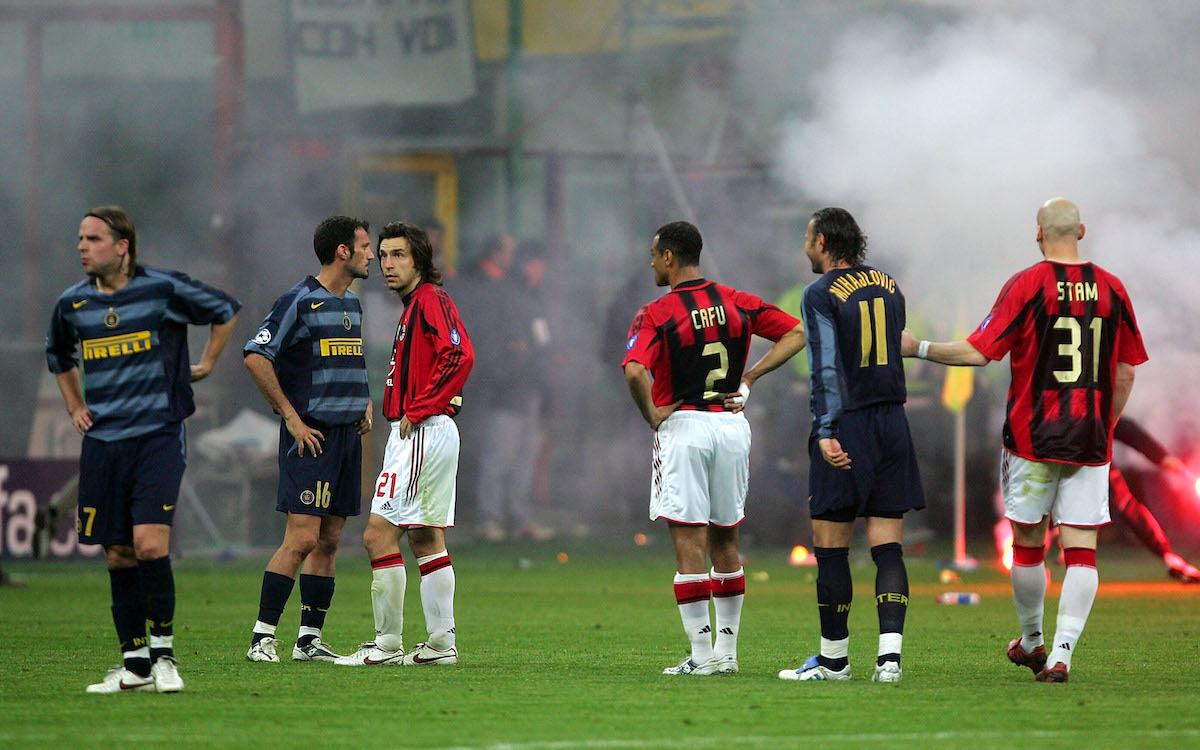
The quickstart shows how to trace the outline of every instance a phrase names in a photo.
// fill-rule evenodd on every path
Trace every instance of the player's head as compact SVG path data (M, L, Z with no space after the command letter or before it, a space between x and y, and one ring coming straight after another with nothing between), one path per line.
M399 221L386 224L379 232L379 251L380 265L388 288L402 295L410 293L422 280L442 286L443 275L433 262L433 251L426 233L420 226L407 222Z
M1038 229L1037 240L1040 246L1046 243L1075 243L1084 237L1085 228L1081 221L1077 206L1065 198L1057 197L1045 202L1038 211L1037 216Z
M366 278L371 257L370 246L369 223L361 219L338 215L333 215L320 222L314 233L313 244L315 253L322 266L327 266L339 259L339 249L344 248L342 255L351 274L358 278Z
M490 235L486 238L482 246L481 260L494 264L506 274L511 266L516 252L517 244L514 238L506 233L501 232Z
M699 266L703 242L701 234L696 226L686 221L675 221L662 226L656 231L651 250L651 265L654 272L655 281L658 286L667 286L670 268L693 268Z
M91 277L101 277L122 269L128 277L132 277L136 269L136 253L137 235L132 217L119 206L99 206L89 209L81 222L78 247L85 272Z
M812 262L814 272L822 273L830 267L844 264L850 266L860 265L865 258L867 247L867 237L862 232L852 215L844 209L837 207L827 207L814 212L806 229L805 252ZM822 253L828 256L828 265L824 267L818 262L824 257Z

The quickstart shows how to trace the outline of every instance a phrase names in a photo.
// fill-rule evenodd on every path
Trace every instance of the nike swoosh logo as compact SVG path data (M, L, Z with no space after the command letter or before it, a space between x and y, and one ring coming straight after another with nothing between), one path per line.
M380 660L373 660L368 657L364 657L364 665L374 665L383 664L403 657L403 653L399 652L394 656Z
M119 684L120 689L125 690L137 689L143 687L152 683L152 680L148 680L144 682L129 684L126 683L122 680Z
M74 309L78 309L87 303L89 300L85 299L77 302L72 302L72 306Z
M172 504L173 505L163 505L162 507L164 511L169 511L171 510L176 506Z
M415 664L422 664L435 662L449 657L449 655L436 657L431 659L425 659L418 656L414 655L413 660Z
M316 309L325 304L325 302L322 302L318 303L311 303L311 309Z

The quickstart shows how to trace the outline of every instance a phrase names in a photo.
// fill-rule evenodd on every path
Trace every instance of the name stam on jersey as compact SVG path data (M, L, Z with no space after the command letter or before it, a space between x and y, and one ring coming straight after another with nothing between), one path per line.
M1099 299L1097 282L1079 282L1057 281L1058 301L1094 301Z
M878 286L893 294L897 290L894 280L885 273L873 269L869 271L862 271L846 274L841 276L830 285L829 292L838 298L843 304L857 290L871 286Z

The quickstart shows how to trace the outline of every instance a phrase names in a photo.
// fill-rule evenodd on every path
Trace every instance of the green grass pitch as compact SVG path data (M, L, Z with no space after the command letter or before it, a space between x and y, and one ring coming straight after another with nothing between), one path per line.
M592 748L848 747L853 748L1200 747L1200 587L1175 584L1145 552L1114 547L1100 552L1101 589L1067 685L1044 685L1005 660L1002 649L1017 632L1006 576L987 566L948 586L939 584L933 557L907 556L912 592L905 637L903 683L889 686L870 682L877 635L872 565L864 549L851 552L857 591L851 617L852 682L787 684L775 675L815 651L819 637L812 567L788 567L782 550L747 550L748 587L739 646L741 675L696 678L659 675L686 653L672 592L673 559L663 539L645 548L617 538L524 547L451 547L457 574L458 667L351 669L318 663L250 664L243 659L255 614L263 560L177 562L177 649L187 690L181 695L86 695L82 689L118 661L102 562L8 565L29 587L0 589L0 748L275 748L509 748L513 750ZM325 627L326 640L345 653L370 636L369 569L361 552L347 549L340 561L337 593ZM406 609L406 646L424 639L414 561L408 560L410 579ZM981 593L977 606L939 606L934 595L949 589ZM280 627L281 642L289 643L298 626L298 593L294 593ZM1052 631L1058 589L1053 586L1046 629ZM533 561L527 570L514 565L519 556Z

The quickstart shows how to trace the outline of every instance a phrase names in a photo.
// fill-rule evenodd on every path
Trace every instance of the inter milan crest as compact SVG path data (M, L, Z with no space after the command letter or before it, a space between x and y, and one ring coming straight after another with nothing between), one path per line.
M110 307L104 317L103 321L107 328L112 329L117 327L120 322L120 317L114 308Z
M344 314L343 321L343 326L346 330L350 330L352 326L351 320L349 317L348 312L344 311L343 316Z
M315 500L315 493L311 490L306 489L300 494L299 498L301 502L305 505L312 505Z

